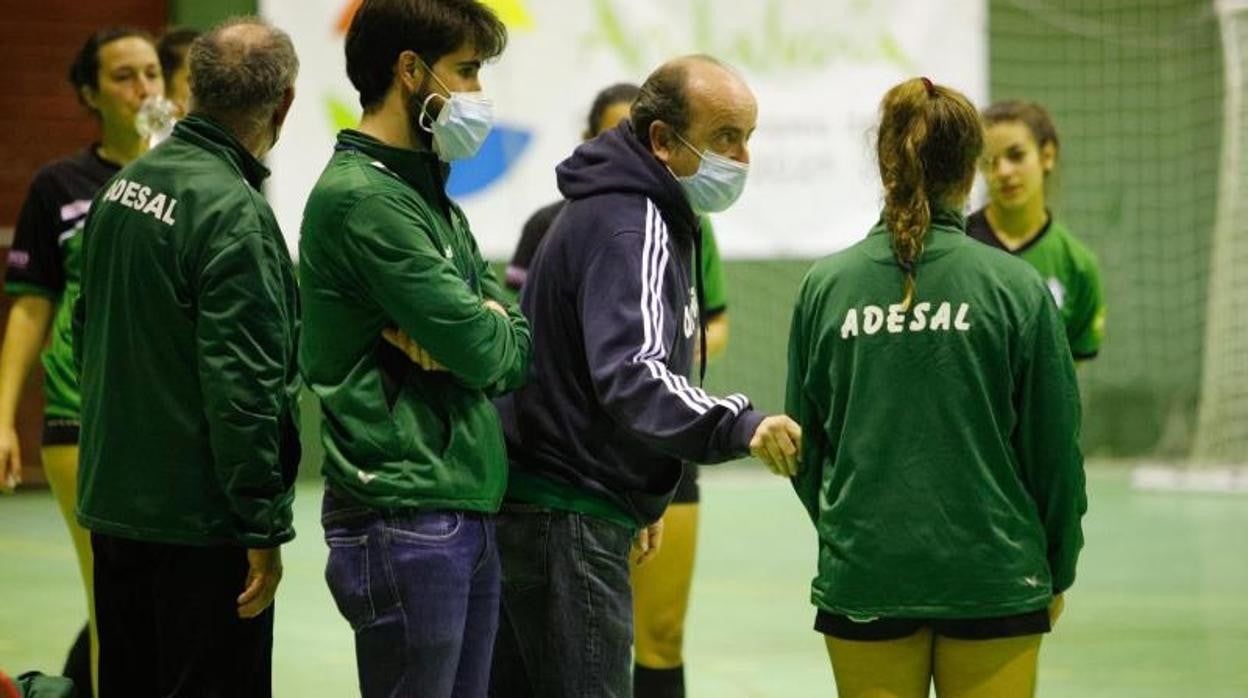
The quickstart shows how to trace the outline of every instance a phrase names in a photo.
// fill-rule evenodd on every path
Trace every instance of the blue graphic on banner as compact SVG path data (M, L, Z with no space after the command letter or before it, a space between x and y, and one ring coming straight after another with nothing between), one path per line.
M532 141L533 135L531 131L499 124L494 127L476 155L470 159L453 162L447 185L447 193L454 198L469 197L485 190L498 181L516 163Z

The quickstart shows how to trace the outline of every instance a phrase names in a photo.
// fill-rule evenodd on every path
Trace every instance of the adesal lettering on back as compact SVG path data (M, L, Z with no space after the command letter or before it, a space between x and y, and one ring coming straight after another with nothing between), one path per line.
M968 303L959 304L955 313L952 303L945 301L938 304L933 314L933 303L921 302L915 305L909 321L902 305L898 304L889 305L887 309L873 305L848 309L840 332L842 340L863 335L871 336L884 331L889 334L898 334L903 332L940 331L954 331L965 332L971 329L969 318L970 307Z
M168 225L175 225L175 219L173 215L178 200L161 192L154 192L152 188L137 182L127 180L119 177L110 187L105 195L104 200L110 202L118 202L123 205L145 214L151 215L155 219Z

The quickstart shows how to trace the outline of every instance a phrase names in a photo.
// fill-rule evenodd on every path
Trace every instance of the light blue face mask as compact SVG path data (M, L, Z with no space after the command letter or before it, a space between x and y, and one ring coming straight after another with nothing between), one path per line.
M749 169L748 164L739 162L710 151L700 151L677 133L676 137L684 144L700 156L700 163L697 171L692 175L685 177L677 177L692 208L698 213L717 213L726 210L739 198L745 187Z
M474 157L490 133L494 121L493 102L481 92L452 92L433 73L431 69L426 68L433 79L450 94L449 98L435 92L428 95L422 104L419 122L421 128L432 134L434 147L441 160L448 162ZM444 100L444 104L436 119L429 116L427 110L429 103L435 97Z

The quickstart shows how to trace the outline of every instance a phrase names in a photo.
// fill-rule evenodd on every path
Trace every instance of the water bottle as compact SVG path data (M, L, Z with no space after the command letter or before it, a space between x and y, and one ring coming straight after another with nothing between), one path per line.
M148 139L149 147L153 147L170 136L176 121L174 104L162 95L151 95L144 100L136 116L136 128L141 137Z

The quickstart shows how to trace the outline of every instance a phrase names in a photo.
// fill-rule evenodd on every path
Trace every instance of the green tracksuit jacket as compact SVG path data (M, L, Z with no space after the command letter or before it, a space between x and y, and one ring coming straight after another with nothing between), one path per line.
M791 330L787 407L803 428L802 470L793 483L819 534L819 558L811 599L821 610L853 616L957 618L1002 616L1038 610L1072 584L1082 539L1080 520L1086 508L1082 457L1077 442L1081 404L1061 316L1042 280L1026 262L967 238L963 216L942 210L935 215L917 271L917 298L910 312L901 312L902 273L892 254L889 235L882 223L863 241L814 265L800 289Z
M507 305L506 295L480 253L463 214L444 194L446 167L430 152L392 148L362 133L341 131L335 152L309 198L303 219L299 270L304 312L304 332L300 349L301 371L319 399L323 416L324 474L331 488L376 509L417 508L496 512L506 485L507 463L500 422L489 397L517 388L526 377L531 348L530 327L513 304L506 318L482 305L485 298ZM449 370L442 372L423 371L381 338L386 327L400 328Z
M257 188L269 172L219 124L194 114L177 125L171 138L120 171L94 200L85 228L82 293L75 309L73 346L81 367L83 418L80 461L78 519L89 530L127 538L179 544L217 544L271 547L293 538L291 506L300 453L297 425L298 374L297 369L298 299L292 262L272 211Z

